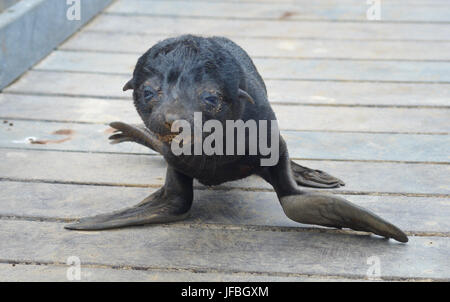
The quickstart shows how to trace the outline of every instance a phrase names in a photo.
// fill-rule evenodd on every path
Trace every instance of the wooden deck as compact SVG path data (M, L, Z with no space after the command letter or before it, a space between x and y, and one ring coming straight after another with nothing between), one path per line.
M0 280L66 281L67 257L78 256L82 264L81 280L158 281L291 281L368 280L369 257L378 256L382 280L450 280L450 6L446 0L406 1L387 0L381 1L381 21L367 21L365 0L334 1L276 0L181 1L117 0L100 15L0 94ZM128 94L120 89L129 78L138 56L158 40L182 33L228 36L248 51L266 82L270 97L292 157L302 164L324 170L343 179L347 185L332 192L373 210L408 232L410 243L402 244L362 233L299 225L285 217L272 188L256 177L210 189L196 183L195 199L191 218L180 223L97 232L64 231L63 225L80 217L112 210L135 204L163 183L165 167L162 157L136 144L108 145L107 138L111 130L106 124L111 121L140 122Z

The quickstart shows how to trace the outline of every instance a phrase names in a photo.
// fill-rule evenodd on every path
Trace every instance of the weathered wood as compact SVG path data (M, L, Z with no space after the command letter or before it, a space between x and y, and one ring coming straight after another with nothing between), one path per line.
M381 40L437 40L450 41L450 24L395 24L371 22L321 22L299 21L273 21L269 22L257 20L223 20L211 18L177 18L149 16L137 16L101 15L84 28L91 30L96 30L116 32L124 32L154 34L171 34L194 33L204 35L216 35L250 37L310 38Z
M15 150L1 149L0 155L3 160L0 163L0 177L19 179L71 182L110 184L119 185L162 185L164 180L166 164L162 157L145 155L111 154L24 150ZM449 178L450 170L448 165L436 164L411 164L389 163L356 162L316 161L303 160L299 162L310 167L326 171L331 174L343 179L346 183L345 191L368 192L388 192L434 194L450 194L450 189L447 180ZM236 187L270 189L271 187L259 178L253 176L246 179L223 184L228 187Z
M134 123L139 122L139 117L131 101L115 100L109 100L93 98L62 97L31 95L20 95L0 94L0 116L10 118L21 118L56 121L73 121L80 122L101 123L105 124L115 120L122 120L128 123ZM54 109L59 107L59 111Z
M450 155L444 150L450 150L450 143L448 136L440 135L387 134L363 133L343 133L321 132L282 131L281 134L286 141L288 145L290 156L296 158L319 159L341 159L364 160L387 160L410 161L445 162L450 162ZM415 149L415 153L410 151Z
M360 59L419 60L450 60L450 43L439 41L369 41L329 40L311 40L243 38L231 38L235 42L248 52L251 57L281 57L304 58L327 58ZM64 43L59 49L134 53L140 55L160 40L170 37L170 35L147 35L127 33L111 33L82 31ZM118 39L122 43L117 43Z
M374 132L378 131L395 132L431 132L448 133L450 129L449 109L425 109L421 108L417 109L393 108L358 108L344 107L340 108L332 107L312 107L308 106L302 107L273 105L273 108L279 122L280 129L299 130L348 131L361 131Z
M131 75L134 69L138 56L129 54L111 53L84 52L62 51L54 51L52 54L35 66L35 69L42 70L72 71L83 72L108 73L116 74ZM114 61L114 65L110 63Z
M109 143L108 137L113 134L114 129L106 125L98 124L80 124L32 121L10 120L6 123L8 127L6 131L0 123L1 134L0 141L0 147L12 148L35 149L47 149L69 151L96 152L111 152L134 153L157 154L153 150L135 143L125 143L114 145ZM10 122L14 126L9 126Z
M291 3L280 3L276 1L260 3L254 2L241 2L235 5L230 5L230 3L185 1L153 1L131 0L119 0L109 7L105 12L135 15L146 14L157 16L165 15L174 16L231 18L281 20L325 20L346 21L351 20L368 21L366 15L370 5L363 1L356 0L341 2L337 6L335 1L324 1L316 2L306 1ZM424 22L428 21L439 22L450 22L450 9L447 4L442 2L430 4L424 3L410 4L406 10L404 3L385 1L380 8L381 21L403 21Z
M1 193L0 198L0 216L7 217L19 217L38 220L72 219L99 214L135 205L157 189L149 188L143 188L84 185L74 185L39 183L29 183L9 181L1 181L0 186ZM242 226L258 226L262 229L268 229L282 231L281 227L290 227L300 231L304 228L319 228L321 227L296 223L286 217L275 194L271 192L250 192L238 190L219 191L213 190L195 190L193 207L189 218L179 224L208 224L229 225L235 228ZM368 208L386 219L394 223L405 231L413 233L444 233L449 234L450 222L448 218L450 214L450 198L392 196L370 196L362 195L354 196L338 194L342 197L349 199L356 204Z
M450 70L450 62L440 62L420 61L416 62L402 61L373 61L369 60L357 61L351 61L331 59L325 61L318 59L309 59L305 60L274 58L257 58L253 60L263 78L298 80L327 80L362 81L439 82L450 82L450 74L446 71ZM73 71L121 74L131 74L135 66L138 56L133 54L66 51L55 51L34 68L41 70Z
M224 273L218 272L212 273L198 272L194 272L187 270L167 270L153 269L147 270L128 268L126 267L117 269L92 266L85 266L81 265L81 278L80 282L294 282L332 282L355 281L367 281L363 279L334 278L325 276L318 276L312 277L299 275L297 276L277 276L265 274L237 273ZM63 282L68 281L67 276L68 265L48 265L40 263L36 265L26 264L0 264L0 279L4 282Z
M450 162L450 158L446 150L450 150L450 141L446 135L425 135L403 134L350 133L313 132L291 131L282 131L281 134L288 144L289 153L292 158L349 160L376 160L399 161L444 162ZM0 119L0 147L12 148L66 150L89 152L110 152L147 153L156 154L152 150L134 143L127 143L114 145L108 144L108 138L113 131L109 126L97 124L80 124L33 121L9 120L3 126ZM411 153L410 150L417 150ZM14 126L9 126L10 122Z
M430 279L450 280L449 248L450 244L450 198L448 152L450 82L449 71L450 35L449 8L446 2L438 0L408 2L409 6L394 0L382 3L381 22L365 22L366 3L358 0L343 0L337 5L329 0L312 3L306 0L229 3L196 1L155 1L119 0L110 9L38 66L39 70L30 72L0 95L0 242L7 242L0 249L0 280L65 281L67 256L81 257L83 281L257 281L364 280L369 267L368 258L374 256L380 259L382 277L389 280ZM164 182L166 164L161 157L136 144L108 145L106 138L110 131L105 124L116 119L131 123L140 122L128 93L120 90L128 79L139 55L157 39L180 33L229 36L247 49L265 78L270 98L293 157L316 159L297 161L307 166L323 170L343 179L347 185L340 189L320 191L342 196L381 215L408 232L411 241L406 245L347 230L341 231L298 224L286 218L270 185L255 177L225 184L215 189L206 188L196 181L192 214L186 221L168 225L139 227L100 232L75 232L62 229L64 221L134 205ZM28 144L29 137L44 144Z
M329 82L265 80L271 103L315 104L346 105L395 106L449 106L450 92L450 84L429 84L358 82ZM42 71L30 71L13 85L4 90L8 92L26 92L34 94L53 94L81 96L116 98L126 98L131 100L131 91L123 92L121 88L130 79L131 75L108 75L102 74L66 73L62 77L60 72ZM32 96L25 97L15 97L14 102L24 101L21 98L35 98ZM14 97L0 95L0 100ZM41 106L41 110L46 110L45 106ZM16 109L26 110L26 107Z
M306 60L284 59L272 58L262 59L254 59L255 64L263 77L267 78L288 79L301 80L305 79L322 80L369 81L396 81L407 82L411 81L426 82L450 82L450 76L448 72L450 68L450 62L407 62L400 61L396 62L386 61L357 61L357 62L341 60Z
M63 77L61 72L43 71L38 71L30 70L12 85L5 89L4 92L14 92L36 94L50 94L91 97L114 98L126 98L132 101L132 91L121 91L124 84L130 79L132 75L115 75L76 73L64 73ZM24 99L34 98L36 96L23 96L17 97L0 94L0 99L3 104L9 98L14 99L14 102L20 102ZM41 109L46 110L44 104ZM43 102L46 98L41 98ZM25 107L20 109L27 109Z
M272 107L276 115L279 122L280 129L299 130L343 131L392 132L427 132L446 133L450 132L449 109L428 109L420 108L416 109L406 108L378 108L326 107L317 107L305 106L303 107L274 105Z
M266 84L270 101L275 102L309 104L350 105L389 106L449 106L450 92L450 85L446 84L396 83L356 82L332 82L294 81L266 80Z
M307 106L273 105L281 130L323 131L380 132L446 133L450 132L449 109L399 108L371 108L359 107ZM115 120L124 121L128 123L140 123L141 121L135 110L134 106L129 102L121 100L112 100L77 98L67 98L40 96L22 96L1 94L0 98L1 118L23 118L65 121L75 121L108 123ZM30 105L26 107L18 107L19 102ZM55 111L55 106L61 109Z
M0 242L9 242L0 251L0 259L17 260L26 259L37 262L53 262L64 263L69 256L76 256L85 264L99 264L120 266L181 268L188 269L218 270L232 272L266 272L361 277L365 277L370 266L367 262L369 257L375 256L379 258L381 276L391 278L450 278L448 251L450 247L450 239L439 237L412 237L407 245L381 239L377 240L368 236L343 235L309 232L286 232L231 230L208 228L162 227L158 226L131 228L111 231L91 232L79 232L63 230L61 223L18 221L2 221L0 232Z

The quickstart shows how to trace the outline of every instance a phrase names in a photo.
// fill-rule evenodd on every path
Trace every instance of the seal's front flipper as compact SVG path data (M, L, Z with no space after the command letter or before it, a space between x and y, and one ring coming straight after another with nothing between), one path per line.
M77 223L66 225L65 228L72 230L97 230L117 228L131 226L141 225L153 223L166 223L173 222L185 219L188 215L190 207L190 204L186 203L181 197L177 203L164 197L164 187L148 197L142 202L135 206L115 212L80 219Z
M116 129L115 133L109 137L111 144L116 144L124 142L135 142L139 144L143 145L159 153L161 153L162 144L155 135L142 124L140 125L132 125L121 122L113 122L109 124L112 128Z
M99 230L155 223L167 223L181 220L187 217L192 204L193 194L192 183L192 179L179 173L169 167L167 172L166 183L163 187L146 198L140 203L135 206L114 212L80 219L77 223L64 226L66 229L77 230Z
M314 170L300 165L291 160L290 163L293 176L298 185L317 188L335 188L346 185L343 181L337 178L332 176L327 173L320 170Z
M359 231L366 231L402 242L408 242L407 235L394 225L390 223L373 213L349 202L342 198L336 196L321 194L303 193L281 197L280 201L285 214L291 219L300 223L321 225L323 226L341 228L348 228Z

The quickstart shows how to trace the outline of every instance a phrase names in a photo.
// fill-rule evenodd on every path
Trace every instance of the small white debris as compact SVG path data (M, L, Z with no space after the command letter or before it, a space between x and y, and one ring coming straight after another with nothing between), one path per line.
M35 137L28 137L21 140L13 140L12 143L19 144L30 144L38 139Z

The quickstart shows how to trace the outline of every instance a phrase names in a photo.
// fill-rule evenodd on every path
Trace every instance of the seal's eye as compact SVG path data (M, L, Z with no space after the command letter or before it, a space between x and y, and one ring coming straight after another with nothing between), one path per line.
M214 95L208 95L203 98L203 99L205 103L212 105L217 105L218 101L218 97Z
M155 95L156 93L152 87L148 86L144 86L143 92L144 98L147 101L151 101Z

